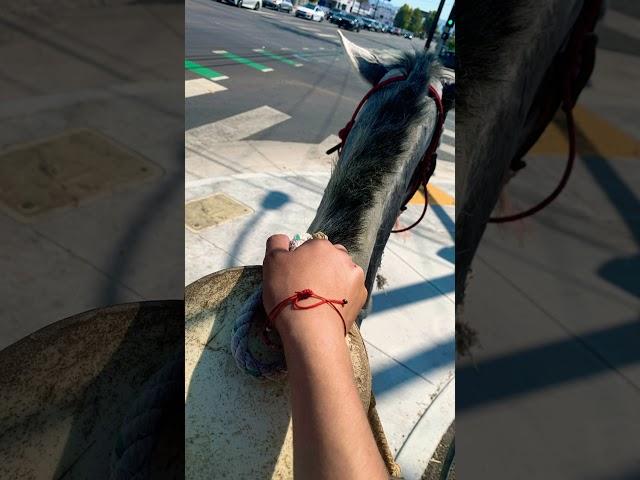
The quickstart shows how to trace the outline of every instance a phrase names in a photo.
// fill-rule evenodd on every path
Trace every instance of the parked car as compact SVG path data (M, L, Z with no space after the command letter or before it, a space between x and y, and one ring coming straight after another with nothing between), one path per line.
M325 13L321 7L312 3L307 3L306 5L295 8L295 16L307 19L314 21L322 22L324 19Z
M362 27L361 21L358 18L358 17L352 14L346 14L342 16L337 22L338 28L343 28L357 32L359 32Z
M247 8L251 8L255 10L259 10L262 5L262 0L216 0L219 2L223 1L230 4L240 8L242 7Z
M262 0L263 4L263 7L273 9L277 9L279 4L282 1L280 0Z
M278 10L286 13L289 14L293 11L294 7L290 0L280 0L280 2L278 6Z
M337 16L342 15L343 12L341 10L337 9L332 9L325 15L325 19L326 19L331 22L333 21L334 16L339 15Z
M383 33L387 33L389 30L389 26L384 24L381 24L381 29L379 30Z
M337 24L340 19L346 15L346 12L339 10L333 10L329 19L331 23Z
M379 29L376 21L372 19L364 17L360 17L360 20L362 24L362 28L366 29L370 31L376 31L376 33Z
M413 39L413 33L411 32L405 32L403 35L403 37L409 39Z

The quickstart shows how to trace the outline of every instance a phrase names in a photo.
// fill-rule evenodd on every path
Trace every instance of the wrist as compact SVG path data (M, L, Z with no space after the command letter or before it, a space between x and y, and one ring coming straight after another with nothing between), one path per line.
M322 305L320 307L308 310L295 310L290 307L281 312L275 322L275 326L280 336L285 347L294 343L305 344L316 341L320 339L344 342L344 325L339 315L327 305Z

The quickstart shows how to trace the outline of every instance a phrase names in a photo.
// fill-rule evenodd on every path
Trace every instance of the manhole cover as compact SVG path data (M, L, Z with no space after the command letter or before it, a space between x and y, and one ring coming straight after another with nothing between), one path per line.
M196 232L209 227L218 225L222 223L241 216L251 213L253 210L247 206L235 200L224 194L220 193L212 196L187 203L185 207L185 224L191 230Z
M112 190L124 184L136 183L161 174L162 170L157 166L98 132L86 129L68 131L60 135L17 147L0 155L0 203L12 214L23 220L27 220L55 209L71 206L76 206L84 200Z

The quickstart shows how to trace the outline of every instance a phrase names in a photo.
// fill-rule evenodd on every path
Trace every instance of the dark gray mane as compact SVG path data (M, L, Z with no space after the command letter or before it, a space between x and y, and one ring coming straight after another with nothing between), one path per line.
M457 64L456 78L459 82L457 104L458 111L462 120L470 115L483 115L483 103L480 93L484 85L504 82L504 78L498 73L503 71L505 66L512 62L512 49L505 44L505 38L516 42L531 25L533 19L540 14L541 3L524 0L493 0L491 1L464 1L464 8L457 8L457 23L460 27L456 30Z
M409 52L372 71L366 72L372 77L377 77L376 83L388 72L397 69L407 73L407 80L391 83L372 95L362 109L333 172L332 180L327 188L333 195L326 195L321 206L323 223L312 227L325 232L332 240L353 249L364 230L365 211L371 208L375 193L402 168L404 155L411 146L406 140L408 128L427 116L427 100L426 93L430 77L440 71L433 55L420 52ZM364 117L373 121L361 121Z

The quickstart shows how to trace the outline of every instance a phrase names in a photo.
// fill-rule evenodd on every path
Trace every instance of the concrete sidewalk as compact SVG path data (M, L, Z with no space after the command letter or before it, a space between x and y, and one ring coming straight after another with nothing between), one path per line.
M406 479L420 478L442 436L454 419L454 204L440 205L433 201L423 222L411 231L391 236L379 272L383 279L373 294L373 312L363 323L362 332L370 358L378 409L388 440ZM336 143L337 138L330 137L319 145L265 141L239 141L202 145L198 139L203 137L192 131L186 131L187 161L187 179L184 198L187 204L224 193L229 218L207 228L185 228L186 285L211 272L234 266L262 264L265 240L270 234L304 232L313 218L330 175L331 163L323 150ZM432 182L442 197L454 196L454 163L440 162ZM408 224L420 215L421 205L411 204L401 218L401 223Z

